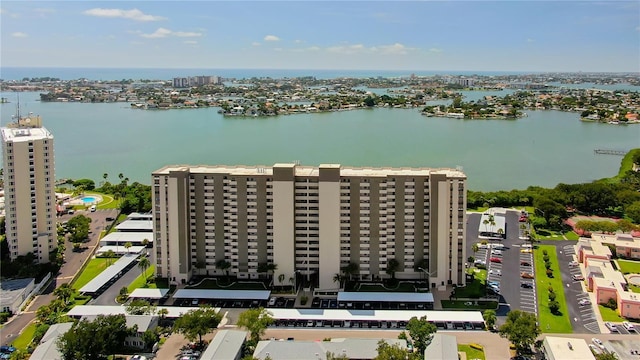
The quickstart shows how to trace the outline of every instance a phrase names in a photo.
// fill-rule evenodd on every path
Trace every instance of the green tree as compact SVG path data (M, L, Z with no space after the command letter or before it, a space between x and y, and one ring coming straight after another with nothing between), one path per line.
M598 360L619 360L618 356L614 353L605 352L601 353L595 354L595 358Z
M413 359L417 360L422 358L418 352L410 352L408 349L404 348L397 344L390 344L383 340L378 340L377 351L378 355L373 360L400 360Z
M483 317L486 325L488 329L492 329L495 324L497 319L495 310L485 310L483 313Z
M344 278L341 274L337 273L333 275L333 281L338 283L339 284L339 288L342 288L342 283Z
M517 310L512 310L507 315L506 322L499 329L500 336L506 338L520 350L526 349L532 345L541 332L534 314Z
M202 336L215 329L216 329L223 317L212 308L208 307L202 307L197 309L191 310L179 317L174 324L174 330L184 335L188 339L192 341L198 340L202 343Z
M133 329L126 327L126 320L124 315L110 315L106 316L100 315L93 321L82 320L58 339L57 346L64 360L74 360L78 359L89 360L96 360L103 359L122 348L125 338L133 333Z
M113 250L109 250L104 253L104 257L107 258L107 262L110 264L114 263L113 262L113 260L111 260L117 256Z
M349 360L349 358L346 354L342 354L338 355L334 354L333 352L327 351L325 355L326 355L326 360Z
M93 180L89 179L78 179L73 182L73 186L77 188L81 188L84 190L90 191L95 189L95 183Z
M228 270L232 267L231 263L227 262L226 260L222 259L223 260L218 260L215 265L218 269L224 272L227 277L229 276Z
M359 270L359 266L357 263L351 262L346 266L341 269L344 274L351 280L353 275L357 274Z
M479 247L477 243L474 243L472 246L472 250L474 254L474 255L479 251Z
M387 267L385 271L388 275L390 275L395 281L395 275L398 270L400 266L400 264L394 257L387 262Z
M54 290L54 295L56 295L58 299L62 300L65 304L67 304L73 295L75 291L68 283L64 283Z
M146 275L146 271L151 265L150 261L149 260L146 256L143 256L139 259L138 266L141 270L141 272L145 280L145 285L148 281Z
M412 344L419 354L423 354L427 346L431 340L433 335L437 331L437 327L433 324L427 321L427 317L425 316L418 318L414 316L409 321L406 326ZM408 339L404 330L399 337L403 336L403 338Z
M91 220L92 219L83 215L77 215L67 221L67 228L70 234L70 240L77 243L85 241L88 237Z
M266 328L274 322L274 321L269 312L261 307L259 308L249 309L241 313L238 318L237 325L249 331L251 340L257 344L263 334L264 335Z
M639 224L640 224L640 201L637 201L625 207L625 213L634 223Z
M126 312L131 315L150 315L154 314L156 310L156 306L152 304L145 300L139 299L135 299L129 303L126 307Z
M127 250L127 254L129 254L129 249L132 247L132 243L130 242L126 242L124 245L125 249Z

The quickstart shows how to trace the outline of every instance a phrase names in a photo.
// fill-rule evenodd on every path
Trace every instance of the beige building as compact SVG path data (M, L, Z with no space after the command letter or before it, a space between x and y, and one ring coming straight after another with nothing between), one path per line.
M49 253L56 248L56 218L55 214L56 200L54 189L55 180L54 167L53 135L42 126L40 116L30 116L24 118L18 117L18 121L1 128L3 153L5 196L6 226L6 237L12 259L31 252L39 263L49 262Z
M258 278L258 264L270 263L278 265L274 275L275 285L280 285L279 274L285 275L282 285L289 285L292 279L304 279L320 289L334 289L339 286L333 279L347 264L356 263L359 267L357 277L367 280L389 277L386 273L388 262L393 258L400 263L395 277L416 279L428 276L433 287L448 284L465 284L466 175L459 170L419 168L351 168L333 164L312 167L293 164L276 164L272 167L224 166L168 166L153 172L153 203L157 274L179 283L187 281L194 274L220 274L215 264L222 259L232 264L228 272L242 278Z

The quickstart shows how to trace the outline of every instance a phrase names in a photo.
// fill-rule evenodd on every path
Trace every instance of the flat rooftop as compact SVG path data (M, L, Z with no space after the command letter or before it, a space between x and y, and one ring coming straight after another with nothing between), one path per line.
M155 175L167 175L173 171L186 171L191 173L206 174L214 174L218 173L243 176L273 176L273 167L291 167L295 169L295 176L308 177L319 176L319 167L305 166L286 163L288 164L276 164L272 166L260 165L253 166L239 165L235 166L221 165L170 165L157 170L152 173ZM386 167L345 167L338 164L322 164L321 167L326 168L340 168L340 176L356 176L360 177L365 176L378 177L397 176L428 176L434 174L441 174L449 177L466 179L466 175L460 170L452 168L418 168L402 167L398 168Z
M110 280L126 268L136 260L139 254L125 254L120 258L115 263L108 267L88 283L80 289L79 288L79 292L84 293L95 293Z
M561 337L546 336L543 343L547 353L552 360L574 360L578 359L583 360L591 360L595 358L585 340L581 339Z
M20 142L25 142L42 139L53 139L53 135L44 127L19 127L15 128L3 127L0 130L5 141Z
M16 300L22 296L27 287L30 283L36 280L33 278L27 278L23 279L8 280L0 282L0 305L5 306L12 306Z
M119 232L124 231L128 232L132 231L147 232L153 232L153 220L129 220L129 219L122 222L115 227Z
M200 360L235 360L237 356L240 352L244 343L245 343L248 332L236 330L218 330L215 336L201 355Z
M269 308L268 310L274 319L299 320L328 320L343 321L347 320L356 321L408 321L414 316L419 317L426 316L430 322L456 322L461 323L465 322L480 323L485 322L480 311L437 311L425 310L421 311L411 310L358 310L336 309L295 309Z
M129 296L129 298L135 298L156 299L160 299L167 295L170 289L163 289L155 288L157 289L145 288L136 288Z
M220 290L198 289L179 289L174 293L173 298L177 299L181 298L192 299L214 299L237 300L268 300L270 295L271 291L267 290Z
M434 303L433 293L402 292L339 292L338 294L337 301L342 302L410 302Z
M128 315L125 306L113 305L77 305L70 310L66 315L73 317L95 316L100 315ZM167 318L177 318L191 310L199 309L199 307L188 307L166 306L158 306L156 310L167 309L168 311ZM220 311L220 308L215 308L216 313Z
M117 231L108 234L99 240L101 243L110 242L126 243L127 242L142 242L145 238L150 242L154 241L154 232L137 232L129 231L123 232Z

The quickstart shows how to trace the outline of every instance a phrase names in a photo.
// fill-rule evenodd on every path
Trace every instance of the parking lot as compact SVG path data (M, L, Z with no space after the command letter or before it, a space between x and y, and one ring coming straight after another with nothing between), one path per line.
M530 248L526 241L520 239L519 219L521 215L519 211L508 211L503 215L495 215L505 217L505 240L487 240L486 248L481 243L482 239L478 238L481 214L468 214L467 237L468 254L473 254L472 248L473 244L479 244L480 249L473 256L487 266L487 295L499 293L499 307L497 314L503 317L509 310L521 310L537 314L537 305L534 279L522 278L522 272L535 276L532 253L528 252Z

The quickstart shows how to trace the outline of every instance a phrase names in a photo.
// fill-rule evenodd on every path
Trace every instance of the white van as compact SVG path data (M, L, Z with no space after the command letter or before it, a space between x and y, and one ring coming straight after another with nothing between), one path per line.
M95 212L96 210L96 205L92 205L90 208L90 212Z

